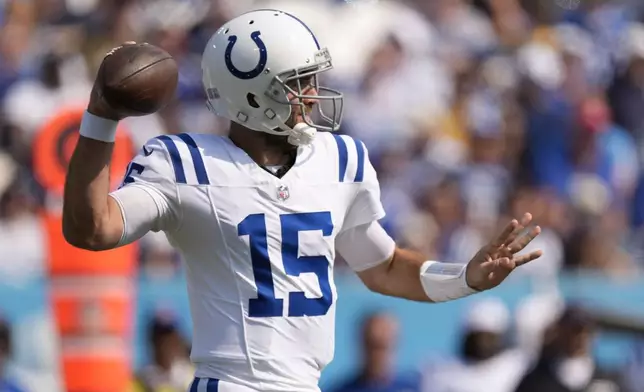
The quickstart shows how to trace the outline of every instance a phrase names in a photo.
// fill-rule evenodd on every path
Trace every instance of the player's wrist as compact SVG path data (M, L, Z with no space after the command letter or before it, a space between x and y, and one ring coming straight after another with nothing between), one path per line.
M427 261L420 267L420 279L424 290L429 299L435 302L443 302L469 296L479 291L469 286L466 279L466 264L445 263L434 261Z
M480 283L480 279L476 279L476 274L474 269L472 268L473 264L470 262L465 265L465 270L463 275L465 281L468 286L477 292L480 292L486 290L478 288L478 284L476 283Z
M84 113L81 123L79 134L84 137L108 143L112 143L115 141L117 129L118 121L102 117L92 113L89 110Z
M126 117L111 107L109 105L105 100L101 91L101 87L95 84L91 93L90 101L87 107L87 112L99 117L115 121L119 121Z

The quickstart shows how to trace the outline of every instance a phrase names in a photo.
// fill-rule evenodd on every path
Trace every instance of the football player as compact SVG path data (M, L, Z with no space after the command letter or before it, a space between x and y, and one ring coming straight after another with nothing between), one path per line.
M207 104L213 113L231 120L230 134L224 137L206 134L163 135L148 141L128 167L121 188L109 194L109 165L117 121L125 116L93 93L82 123L79 140L71 161L65 190L63 228L66 240L74 246L97 251L129 244L150 231L163 231L184 257L193 326L192 358L197 370L190 392L270 391L317 392L320 373L333 357L336 292L332 274L337 253L354 269L366 286L374 292L416 301L438 302L456 299L491 288L502 282L515 268L541 256L541 251L517 255L541 230L537 226L530 228L531 214L513 221L471 260L458 263L432 261L412 251L400 249L378 223L384 215L377 176L362 141L332 132L340 128L343 94L320 85L319 75L333 68L331 56L308 27L295 16L276 10L258 10L241 15L225 24L213 35L203 53L202 68Z

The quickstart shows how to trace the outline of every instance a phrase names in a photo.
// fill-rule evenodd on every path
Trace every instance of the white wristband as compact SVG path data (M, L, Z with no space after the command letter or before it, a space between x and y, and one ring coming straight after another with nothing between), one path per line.
M420 280L425 292L430 300L434 302L442 302L456 299L468 296L477 292L477 290L473 289L467 285L466 278L466 264L446 263L431 261L427 261L420 267Z
M96 116L86 111L83 116L80 128L79 134L84 137L104 142L111 143L115 141L118 122L116 121Z

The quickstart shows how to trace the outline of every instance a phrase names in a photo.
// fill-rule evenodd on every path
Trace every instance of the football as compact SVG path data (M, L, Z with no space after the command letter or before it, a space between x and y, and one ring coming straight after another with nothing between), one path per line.
M174 96L178 80L178 67L171 55L161 48L145 43L128 43L111 51L103 60L96 81L97 87L101 93L105 102L114 110L126 116L140 116L150 114L159 110L169 103Z

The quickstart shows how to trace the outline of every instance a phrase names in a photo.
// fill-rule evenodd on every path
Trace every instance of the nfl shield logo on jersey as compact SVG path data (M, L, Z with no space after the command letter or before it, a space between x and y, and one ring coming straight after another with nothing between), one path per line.
M279 185L277 189L277 197L280 201L284 201L288 199L290 196L289 188L285 185Z

